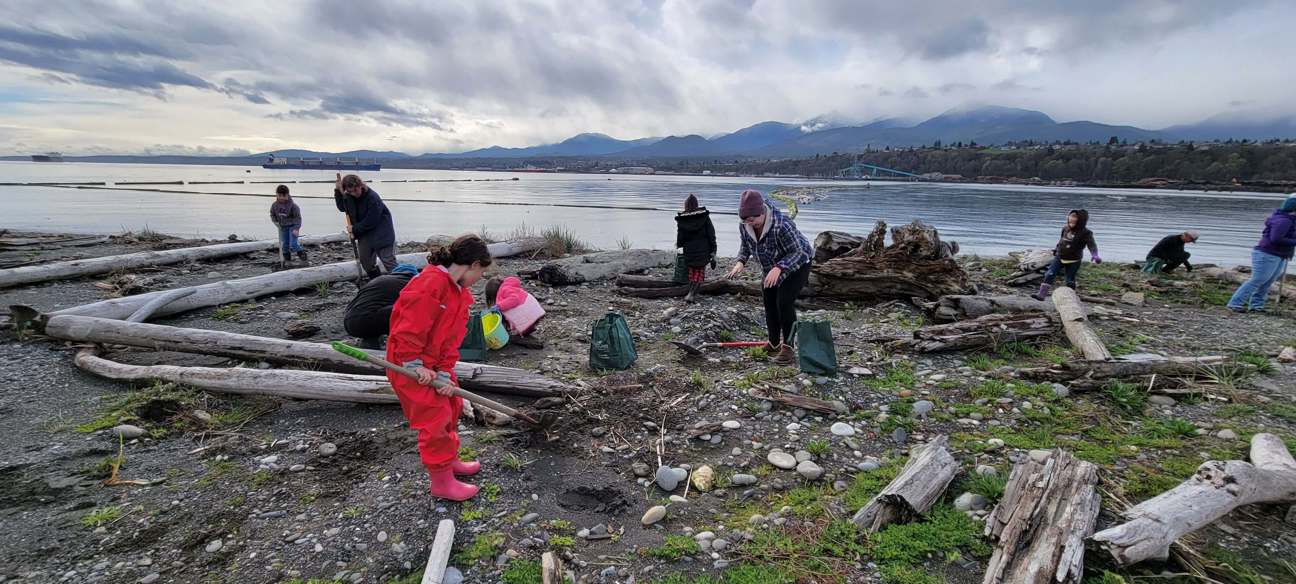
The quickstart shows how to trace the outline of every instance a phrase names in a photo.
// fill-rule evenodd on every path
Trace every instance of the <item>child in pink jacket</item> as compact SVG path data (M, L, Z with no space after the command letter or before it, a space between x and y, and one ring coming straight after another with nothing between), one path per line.
M486 304L498 310L503 316L511 337L524 337L531 334L546 313L536 298L523 289L519 277L508 277L502 280L494 278L487 282L485 290Z

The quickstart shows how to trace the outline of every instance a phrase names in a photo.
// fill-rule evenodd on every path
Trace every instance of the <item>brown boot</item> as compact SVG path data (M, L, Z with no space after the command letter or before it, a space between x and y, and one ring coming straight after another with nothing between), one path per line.
M688 293L685 298L686 303L695 303L697 300L697 296L700 285L694 281L689 284L689 289Z
M786 366L790 366L796 364L797 356L794 348L786 343L779 346L778 352L773 359L776 364Z

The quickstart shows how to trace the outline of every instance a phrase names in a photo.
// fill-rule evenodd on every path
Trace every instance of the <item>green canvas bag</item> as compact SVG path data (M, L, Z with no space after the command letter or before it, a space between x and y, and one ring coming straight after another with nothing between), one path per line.
M589 368L596 370L623 370L628 368L638 359L629 327L623 315L611 311L603 317L597 320L592 327L589 360Z
M481 312L474 310L470 314L466 333L459 349L460 361L469 361L484 362L487 357L488 349L483 325Z
M816 321L798 320L794 326L794 336L796 343L799 369L804 373L812 375L836 376L838 368L830 322L826 320Z

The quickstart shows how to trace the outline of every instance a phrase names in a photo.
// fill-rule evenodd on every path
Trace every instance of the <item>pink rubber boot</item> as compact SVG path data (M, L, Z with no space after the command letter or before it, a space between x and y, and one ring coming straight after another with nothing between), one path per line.
M478 461L465 462L458 460L456 460L451 463L452 474L458 476L469 476L477 474L480 470L482 464Z
M475 496L479 490L478 486L461 482L455 479L451 466L438 469L429 469L430 487L430 494L435 497L456 501L465 501Z

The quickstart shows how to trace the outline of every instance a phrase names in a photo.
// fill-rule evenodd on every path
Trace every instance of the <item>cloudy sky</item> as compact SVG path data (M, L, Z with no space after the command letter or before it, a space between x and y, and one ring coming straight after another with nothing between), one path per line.
M1039 108L1060 121L1082 119L1157 128L1230 112L1296 114L1296 34L1296 2L1259 0L829 0L387 1L165 2L6 0L0 4L0 153L221 153L296 148L338 151L362 148L418 153L553 142L590 130L621 138L730 131L763 120L800 121L820 116L863 121L884 116L924 117L967 103Z

